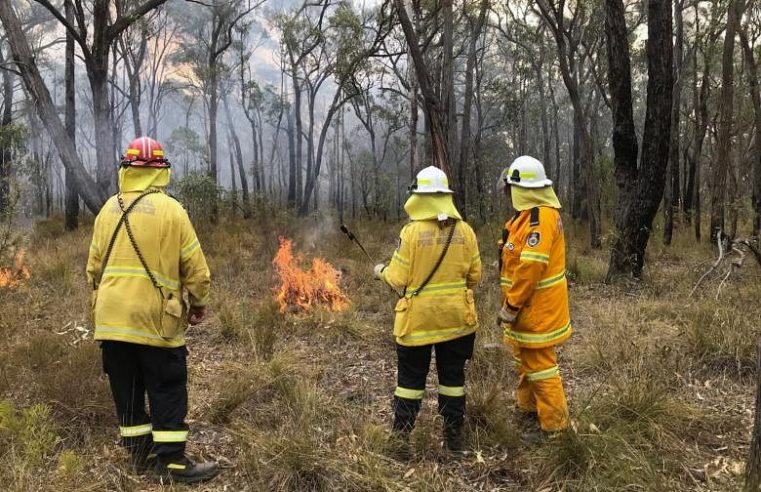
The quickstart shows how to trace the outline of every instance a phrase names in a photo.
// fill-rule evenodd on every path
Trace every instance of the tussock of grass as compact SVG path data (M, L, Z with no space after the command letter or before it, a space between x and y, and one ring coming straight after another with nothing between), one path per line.
M664 388L653 387L652 380L631 375L614 380L606 394L600 395L578 413L574 428L560 434L548 444L545 464L558 481L570 486L571 490L618 490L623 487L633 487L644 490L663 490L664 470L671 476L682 469L683 464L677 454L683 444L681 439L690 435L689 422L699 417L694 410L679 402Z
M703 304L697 306L690 317L686 333L686 340L689 348L708 370L719 372L725 372L736 375L748 375L755 369L755 344L758 334L758 327L754 326L757 318L753 319L744 312L726 306L722 303L708 301Z

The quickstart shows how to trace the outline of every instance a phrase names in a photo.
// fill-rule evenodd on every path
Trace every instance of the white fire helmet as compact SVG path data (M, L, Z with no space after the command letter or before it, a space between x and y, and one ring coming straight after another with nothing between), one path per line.
M552 181L548 179L543 165L540 161L530 156L520 156L514 160L510 166L502 171L499 179L498 186L501 189L508 185L518 186L524 188L544 188L552 185Z
M434 166L429 166L418 173L415 180L409 188L410 193L427 194L443 193L450 194L453 192L448 185L448 179L445 173L440 169Z

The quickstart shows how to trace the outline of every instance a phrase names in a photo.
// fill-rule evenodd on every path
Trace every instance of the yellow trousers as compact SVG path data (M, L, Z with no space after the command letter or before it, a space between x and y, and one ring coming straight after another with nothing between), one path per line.
M516 395L518 407L520 411L537 414L542 430L549 432L563 430L569 426L569 414L565 395L557 363L557 354L554 346L538 349L522 348L513 343L513 356L519 375L519 381Z

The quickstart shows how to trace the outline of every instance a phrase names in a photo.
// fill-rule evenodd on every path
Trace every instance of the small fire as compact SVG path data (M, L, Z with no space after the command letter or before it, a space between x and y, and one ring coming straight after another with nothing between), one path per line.
M0 268L0 288L7 288L14 289L18 287L21 282L30 278L31 274L24 260L25 254L25 250L21 249L16 253L13 268Z
M329 310L335 312L344 310L349 306L350 302L339 286L341 273L325 260L318 258L312 259L311 269L303 270L300 266L302 259L301 255L294 256L292 249L292 241L283 237L279 238L280 248L272 261L281 283L276 289L276 298L280 306L280 312L286 312L290 307L300 311L309 311L317 304L325 305Z

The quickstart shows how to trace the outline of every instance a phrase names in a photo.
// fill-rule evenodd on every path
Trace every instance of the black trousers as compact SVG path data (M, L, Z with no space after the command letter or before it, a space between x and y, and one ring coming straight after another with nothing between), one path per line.
M129 449L135 459L153 453L165 460L179 459L184 455L188 428L185 419L187 412L187 368L186 361L187 351L185 347L171 348L161 348L123 342L105 341L101 344L104 371L108 376L119 422L123 445ZM146 393L150 407L150 415L146 410Z
M394 398L394 409L395 417L393 427L395 431L409 432L414 426L417 415L420 409L431 359L432 348L435 352L437 373L439 382L438 410L444 421L445 430L456 430L463 427L466 402L464 390L466 361L472 357L476 333L445 342L429 345L410 347L397 344L397 358L398 364L397 387Z

